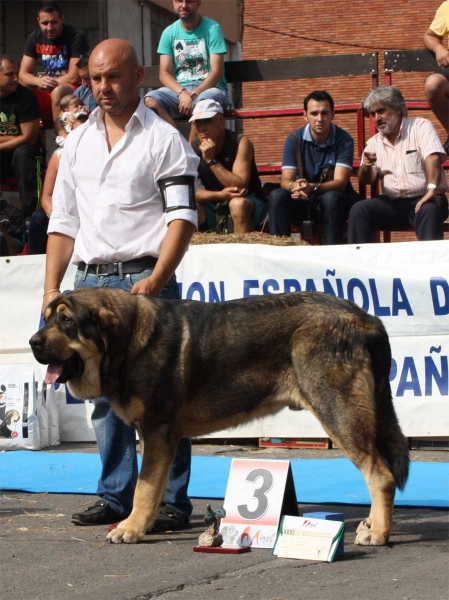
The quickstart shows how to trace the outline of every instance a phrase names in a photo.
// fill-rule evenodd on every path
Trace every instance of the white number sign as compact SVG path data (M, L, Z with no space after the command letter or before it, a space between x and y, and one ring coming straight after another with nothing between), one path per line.
M228 546L249 546L263 548L273 548L275 541L280 518L282 514L298 514L297 503L289 461L236 459L232 460L224 504L226 516L221 523L220 531L224 539L224 544Z

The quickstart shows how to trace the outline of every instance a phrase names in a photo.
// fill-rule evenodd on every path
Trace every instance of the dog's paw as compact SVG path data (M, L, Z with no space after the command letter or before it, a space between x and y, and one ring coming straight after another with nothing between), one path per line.
M369 518L362 521L361 521L356 530L356 533L359 533L365 531L370 530L371 526L371 522L370 522Z
M138 543L144 536L145 531L143 534L138 531L134 528L128 526L124 526L125 520L115 528L111 530L108 534L106 540L110 543L114 543L116 544L123 543L131 544Z
M378 546L382 546L387 544L388 540L388 535L378 533L371 529L359 530L360 526L357 530L357 535L355 540L355 544L369 546L367 545Z

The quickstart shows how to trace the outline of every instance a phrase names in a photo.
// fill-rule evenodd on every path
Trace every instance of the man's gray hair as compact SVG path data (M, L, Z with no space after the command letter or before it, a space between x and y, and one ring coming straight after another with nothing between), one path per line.
M386 86L373 89L366 97L363 103L363 106L369 113L371 106L379 103L383 103L393 108L401 107L403 117L407 116L408 112L406 105L405 99L400 90L394 86Z

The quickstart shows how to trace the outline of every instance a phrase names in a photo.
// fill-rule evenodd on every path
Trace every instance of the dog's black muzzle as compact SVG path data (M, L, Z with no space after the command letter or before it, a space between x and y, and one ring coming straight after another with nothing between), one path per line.
M46 347L45 337L39 332L31 337L29 341L33 354L37 361L43 364L48 364L53 357L49 356Z
M84 363L79 354L76 352L67 360L62 362L58 356L49 348L44 335L43 335L41 331L33 335L29 341L35 359L41 364L48 365L52 364L62 365L62 369L56 383L65 383L75 378L81 377L84 371Z

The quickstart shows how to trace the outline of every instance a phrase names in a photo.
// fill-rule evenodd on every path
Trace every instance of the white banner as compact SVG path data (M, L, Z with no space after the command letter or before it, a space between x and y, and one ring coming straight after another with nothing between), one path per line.
M393 355L391 382L396 410L404 432L408 437L449 436L448 386L449 308L449 242L442 241L322 247L311 246L281 247L264 245L234 244L191 246L177 272L182 298L212 302L216 302L255 295L310 290L322 291L352 300L383 320L390 337ZM44 270L44 256L0 258L0 301L3 309L0 313L0 364L34 362L27 341L38 328ZM293 412L286 409L277 415L234 429L216 433L213 437L327 437L313 415L305 411ZM77 403L60 406L60 425L61 441L90 440L95 438L90 422L91 404ZM71 266L61 289L71 289L75 270Z

